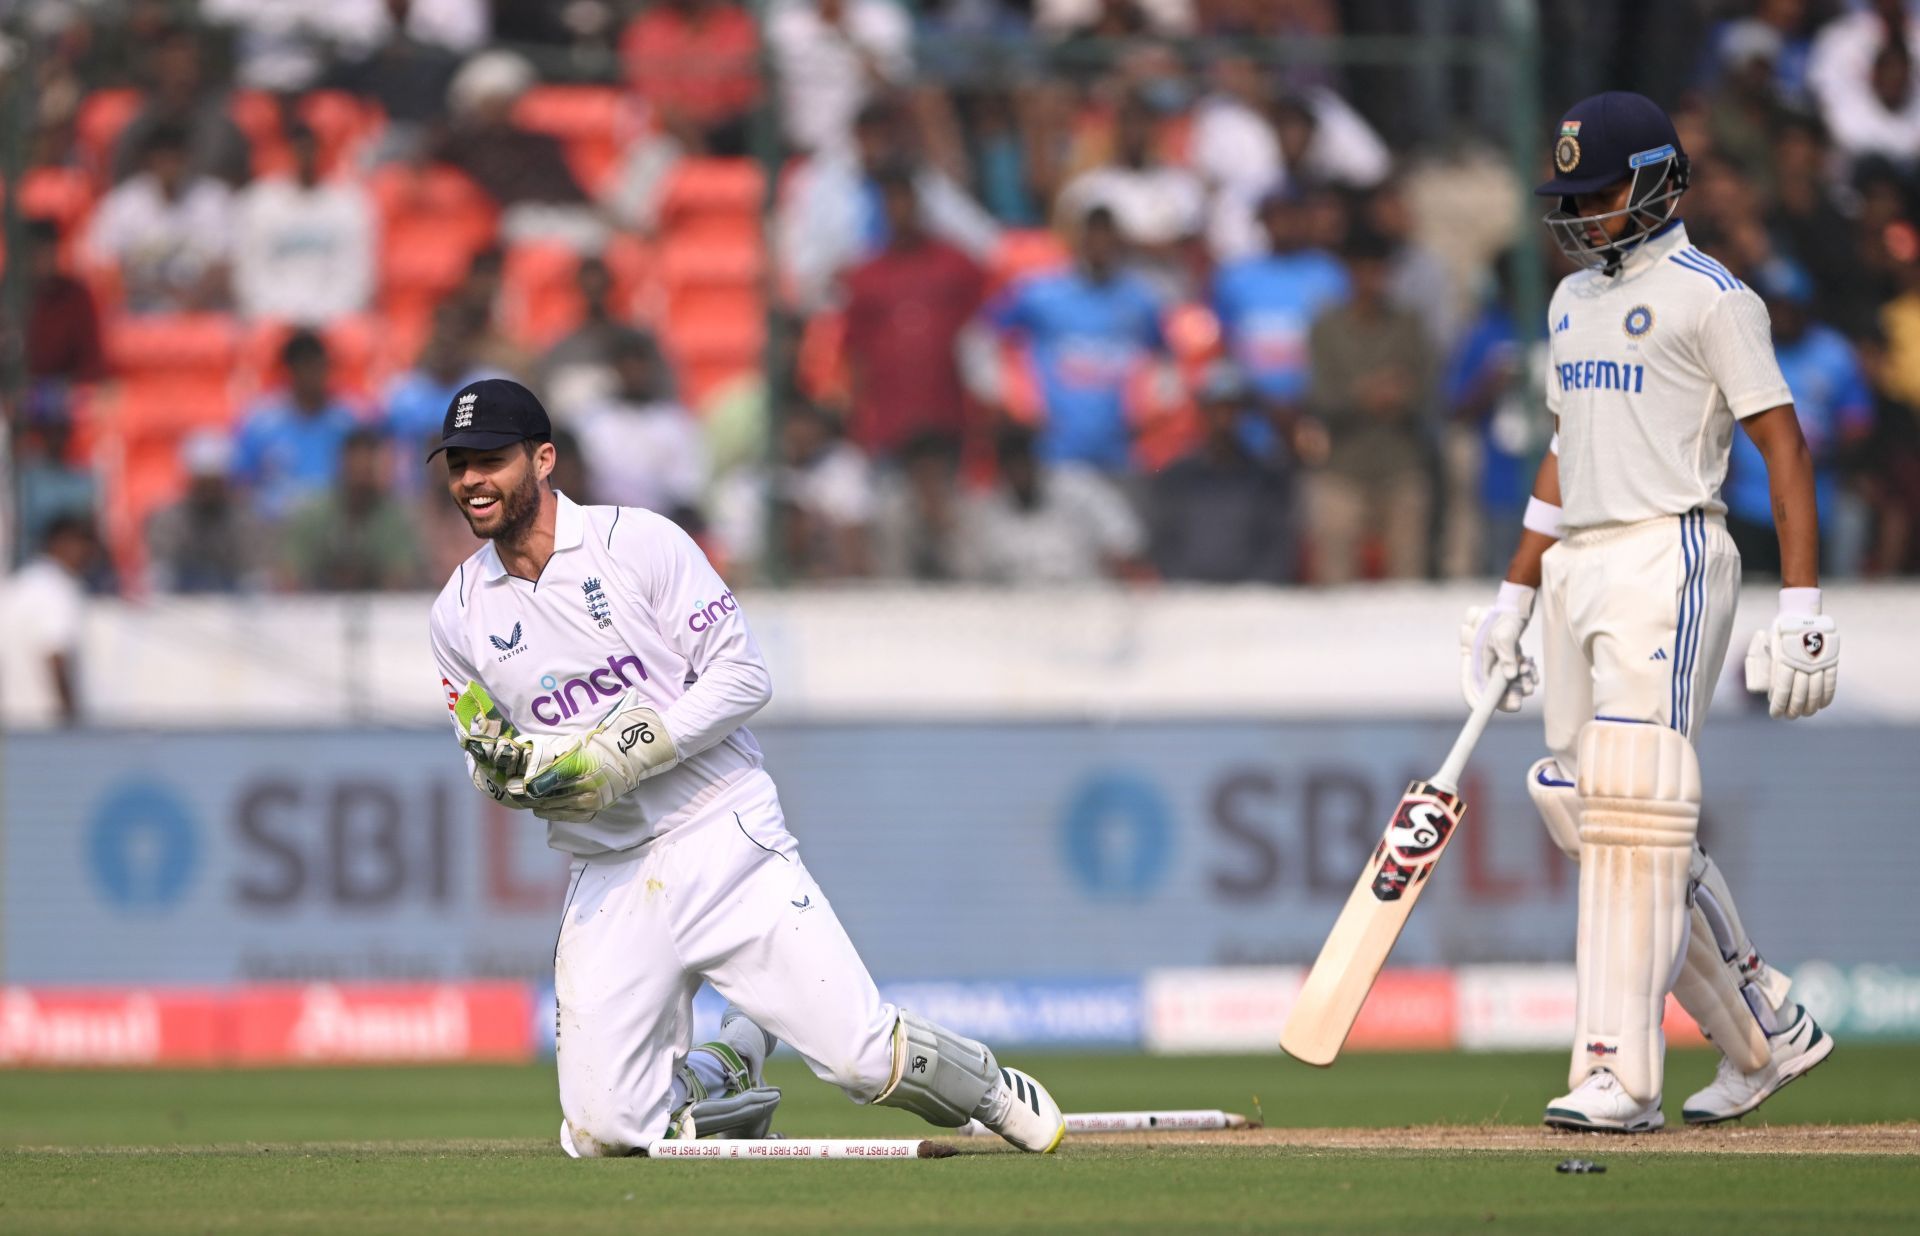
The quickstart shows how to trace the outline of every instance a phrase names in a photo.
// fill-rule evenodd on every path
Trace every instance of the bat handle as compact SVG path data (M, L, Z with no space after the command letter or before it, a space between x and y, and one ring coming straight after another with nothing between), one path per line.
M1459 779L1471 754L1509 686L1512 679L1490 676L1459 735L1439 769L1428 781L1448 793L1457 793Z

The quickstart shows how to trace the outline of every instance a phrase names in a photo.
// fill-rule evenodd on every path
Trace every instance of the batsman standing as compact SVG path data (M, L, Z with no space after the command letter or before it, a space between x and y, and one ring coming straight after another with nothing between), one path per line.
M1814 470L1772 347L1763 301L1717 261L1690 245L1677 206L1688 185L1688 161L1670 119L1647 97L1614 91L1581 101L1563 117L1554 149L1556 176L1535 191L1559 202L1544 222L1578 270L1560 283L1550 304L1548 403L1558 429L1537 477L1520 544L1493 606L1470 611L1462 632L1465 688L1470 702L1495 667L1516 680L1501 706L1516 710L1536 679L1518 644L1538 597L1543 638L1547 756L1529 770L1528 788L1555 843L1580 864L1577 952L1578 1004L1568 1094L1550 1102L1544 1122L1565 1129L1640 1132L1662 1127L1663 1000L1670 989L1723 1055L1714 1082L1684 1101L1684 1120L1703 1125L1742 1116L1830 1054L1833 1045L1747 938L1723 874L1697 842L1702 778L1694 747L1728 649L1741 569L1719 496L1736 422L1765 457L1784 582L1774 622L1754 636L1745 660L1749 688L1767 692L1773 717L1807 717L1832 702L1840 646L1833 618L1820 612Z
M573 857L555 957L562 1147L575 1157L632 1154L665 1135L764 1135L780 1092L761 1083L761 1068L776 1039L790 1043L817 1075L859 1101L903 1108L948 1128L975 1118L1025 1151L1052 1152L1066 1132L1060 1107L1029 1074L1000 1066L986 1046L884 1002L827 899L806 870L746 721L770 699L770 678L741 608L694 542L672 522L642 509L578 506L548 484L556 457L547 415L531 392L511 380L485 379L466 385L449 405L437 454L445 452L449 490L482 545L453 575L433 605L429 630L444 689L475 784L501 804L545 820L550 844ZM703 979L730 1000L719 1041L691 1048L691 999Z

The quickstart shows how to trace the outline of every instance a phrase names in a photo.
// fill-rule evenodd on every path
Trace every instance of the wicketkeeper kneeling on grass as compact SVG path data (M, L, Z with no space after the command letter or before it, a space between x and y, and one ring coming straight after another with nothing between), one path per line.
M1029 1074L999 1066L988 1047L884 1002L823 892L804 867L747 720L771 698L770 677L740 607L694 542L672 522L642 509L577 505L548 485L556 456L547 415L531 392L510 380L486 379L463 387L446 411L442 442L450 492L483 546L456 570L432 607L429 631L458 738L477 786L503 805L545 820L551 845L573 857L555 958L562 1147L573 1156L627 1155L669 1136L765 1136L781 1094L761 1081L764 1058L778 1040L789 1042L818 1076L858 1101L907 1109L944 1128L978 1120L1025 1151L1052 1152L1066 1132L1060 1107ZM691 998L704 979L729 1000L719 1041L691 1046Z

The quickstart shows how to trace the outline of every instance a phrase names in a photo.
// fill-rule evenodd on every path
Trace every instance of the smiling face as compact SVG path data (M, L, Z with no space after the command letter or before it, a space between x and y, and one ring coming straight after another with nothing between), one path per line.
M553 470L556 454L552 443L522 442L490 449L451 448L446 451L449 490L476 538L513 541L530 529L541 505L541 484Z

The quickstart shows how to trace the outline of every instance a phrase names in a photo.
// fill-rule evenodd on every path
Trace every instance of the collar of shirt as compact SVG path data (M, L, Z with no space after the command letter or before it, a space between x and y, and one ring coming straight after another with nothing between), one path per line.
M585 517L582 509L563 493L555 490L556 507L554 549L555 554L577 547L583 542L585 533ZM490 540L481 550L479 564L483 582L493 583L507 576L507 569L498 554L494 543Z
M1689 243L1684 223L1677 218L1664 225L1651 236L1633 249L1624 260L1621 267L1621 275L1626 278L1640 273Z

